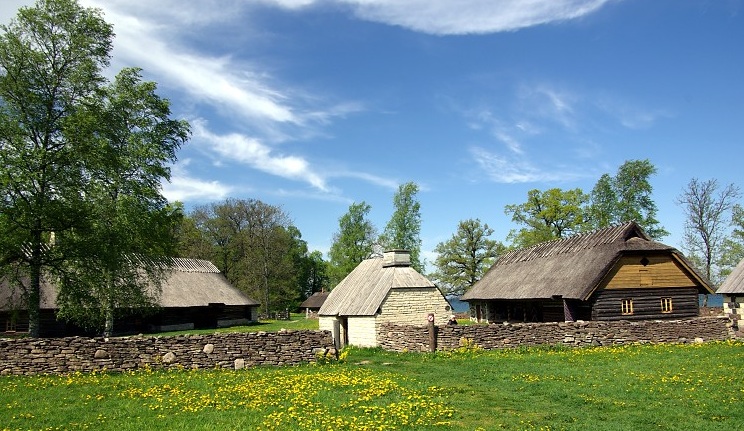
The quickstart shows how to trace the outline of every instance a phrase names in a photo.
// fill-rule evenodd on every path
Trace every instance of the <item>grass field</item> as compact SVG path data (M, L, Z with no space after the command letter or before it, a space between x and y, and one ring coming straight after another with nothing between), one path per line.
M122 374L77 374L65 376L0 377L0 430L148 430L152 429L193 430L411 430L415 429L500 430L736 430L744 427L744 343L724 342L692 345L655 345L577 349L537 348L484 352L474 346L436 354L393 353L367 349L345 349L340 361L296 367L241 370L177 370L161 372L146 370Z
M146 335L167 336L189 334L200 334L224 332L256 332L260 331L271 332L275 332L283 329L306 330L319 330L319 323L318 319L306 319L304 314L300 313L290 313L290 320L279 320L267 319L248 325L214 329L195 329L179 331L165 332L160 332Z

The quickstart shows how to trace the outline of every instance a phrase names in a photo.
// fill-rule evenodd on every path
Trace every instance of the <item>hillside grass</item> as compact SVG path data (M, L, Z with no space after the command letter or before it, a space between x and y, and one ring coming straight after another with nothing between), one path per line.
M561 348L529 348L485 352L470 343L455 351L432 354L384 352L376 349L346 349L339 360L323 357L319 364L280 368L262 367L237 371L225 370L147 370L118 374L102 373L28 377L0 376L0 430L131 430L154 429L227 430L239 429L272 430L600 430L740 430L744 413L744 342L722 342L690 345L643 345L573 349Z

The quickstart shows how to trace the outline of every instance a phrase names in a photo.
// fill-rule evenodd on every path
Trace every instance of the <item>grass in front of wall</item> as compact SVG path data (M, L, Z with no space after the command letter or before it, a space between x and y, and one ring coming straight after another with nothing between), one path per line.
M277 332L283 329L300 330L319 330L319 322L317 318L311 319L306 318L304 313L290 313L290 320L281 320L267 319L247 325L213 329L197 329L177 331L162 332L145 335L162 336L167 336L191 334L206 334L232 332L257 332L261 331L268 332Z
M92 429L121 431L151 429L229 430L233 429L278 430L399 430L429 429L476 430L739 430L744 412L744 374L741 366L744 355L744 342L727 342L691 345L644 345L574 349L560 348L529 348L487 352L468 342L459 350L432 354L384 352L376 349L345 349L340 362L329 359L329 364L279 368L264 367L242 370L201 370L141 371L117 374L75 374L67 376L0 377L0 430Z

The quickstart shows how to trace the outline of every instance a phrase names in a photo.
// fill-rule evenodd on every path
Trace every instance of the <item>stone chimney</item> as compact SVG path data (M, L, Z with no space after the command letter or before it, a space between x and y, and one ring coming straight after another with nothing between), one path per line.
M406 267L411 265L410 258L410 252L407 250L390 250L383 253L383 267L393 267L397 266Z

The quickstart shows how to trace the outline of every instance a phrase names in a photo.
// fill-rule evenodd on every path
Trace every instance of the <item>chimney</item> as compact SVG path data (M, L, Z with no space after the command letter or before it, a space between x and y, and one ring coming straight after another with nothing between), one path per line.
M383 268L399 266L400 267L406 267L411 265L410 258L410 252L407 250L390 250L383 253Z

